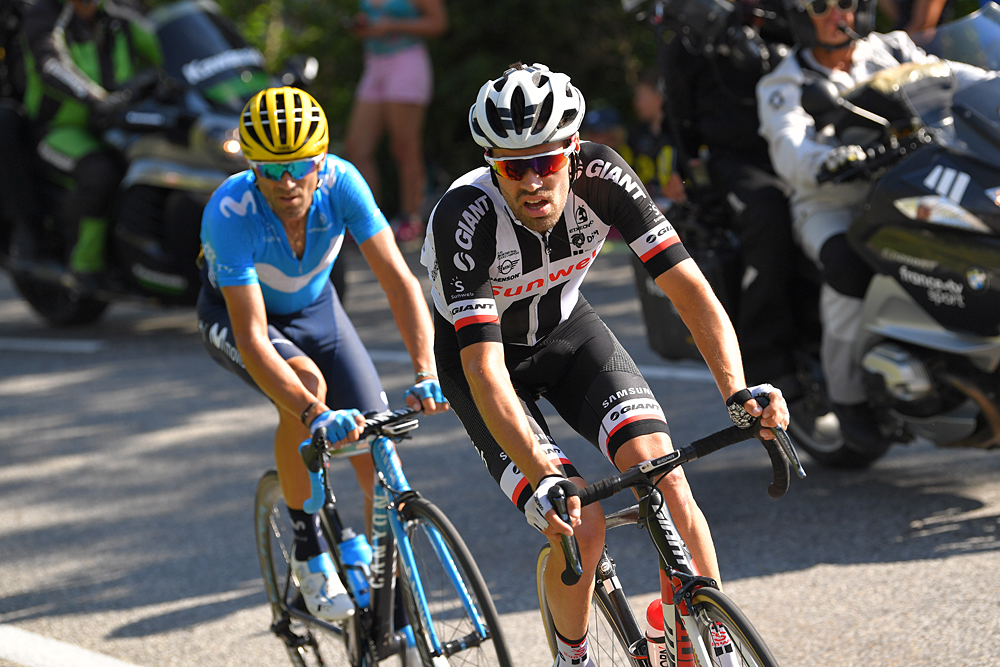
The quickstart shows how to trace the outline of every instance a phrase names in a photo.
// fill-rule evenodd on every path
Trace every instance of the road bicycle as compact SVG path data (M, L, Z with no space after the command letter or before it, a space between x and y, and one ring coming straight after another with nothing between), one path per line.
M276 472L266 472L257 486L255 518L257 548L267 597L273 614L271 629L283 642L295 667L330 665L373 667L389 656L399 655L405 667L456 667L463 664L478 667L511 667L510 659L496 610L485 582L461 536L441 510L409 486L394 445L419 425L413 410L406 408L369 417L360 441L332 451L322 428L300 450L312 478L312 493L305 510L316 508L338 572L355 602L356 613L342 622L330 623L312 616L306 609L289 566L293 535ZM338 548L343 527L336 508L336 500L325 473L331 458L355 454L370 448L377 476L374 492L368 606L359 605L359 597L352 588Z
M771 459L774 480L767 490L774 499L785 494L790 480L788 465L793 464L800 478L805 475L793 446L784 431L775 427L776 440L761 439L759 421L748 430L732 426L656 459L652 459L579 490L582 506L602 500L630 487L638 490L639 503L606 516L607 529L630 525L646 529L659 555L659 565L671 583L672 599L663 601L666 659L659 652L651 660L646 641L617 576L615 564L606 547L597 567L588 634L589 653L598 667L735 667L740 666L777 667L777 661L749 620L730 599L721 592L715 580L697 574L688 551L675 526L656 483L676 467L755 436L762 441ZM552 545L546 544L539 554L536 564L537 590L545 631L554 658L556 653L555 631L542 582ZM583 574L574 538L564 537L562 544L566 568L561 574L563 582L571 586ZM549 493L554 505L567 524L566 497L558 486Z

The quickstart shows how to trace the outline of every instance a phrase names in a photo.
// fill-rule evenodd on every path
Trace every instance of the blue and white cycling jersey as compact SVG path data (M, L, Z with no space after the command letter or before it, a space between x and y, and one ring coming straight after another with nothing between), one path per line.
M249 170L230 177L213 194L203 213L201 235L210 289L238 285L260 284L267 313L287 314L299 311L315 301L328 279L334 262L342 246L346 228L360 244L389 225L375 202L372 193L357 169L350 162L328 154L319 171L319 186L314 195L308 218L304 252L301 260L293 253L282 224L255 185L255 175Z

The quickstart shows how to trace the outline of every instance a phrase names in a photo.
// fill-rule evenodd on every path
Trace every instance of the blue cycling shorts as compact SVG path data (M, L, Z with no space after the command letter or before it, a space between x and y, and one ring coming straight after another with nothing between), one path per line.
M326 404L333 409L357 409L363 413L388 410L387 399L374 365L331 284L327 282L318 299L301 311L285 315L268 315L269 338L277 353L286 360L299 356L307 356L315 362L327 382ZM197 304L197 311L202 342L211 357L225 369L237 375L253 388L261 391L245 368L235 343L228 311L218 292L202 288Z

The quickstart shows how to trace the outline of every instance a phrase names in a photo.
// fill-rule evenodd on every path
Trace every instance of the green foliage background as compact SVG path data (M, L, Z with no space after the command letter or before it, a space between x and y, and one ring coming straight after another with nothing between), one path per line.
M425 155L437 187L481 163L481 151L470 139L466 117L480 87L487 79L498 77L512 61L540 62L568 74L584 94L590 109L601 103L614 104L627 119L631 113L631 86L638 71L654 64L656 47L652 28L622 9L621 0L445 0L450 26L445 36L429 41L434 66L435 94L428 112L425 135ZM216 0L225 13L234 20L247 40L265 53L270 71L277 71L288 55L304 52L320 60L319 76L309 90L326 109L331 125L332 151L337 152L362 67L362 42L342 27L342 20L355 16L358 0ZM390 216L393 211L392 165L385 148L380 159L386 177L383 207ZM166 4L155 0L150 5Z

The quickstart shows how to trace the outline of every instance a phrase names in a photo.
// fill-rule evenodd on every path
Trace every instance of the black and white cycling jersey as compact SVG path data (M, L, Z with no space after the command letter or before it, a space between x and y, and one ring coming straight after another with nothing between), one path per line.
M632 169L614 150L601 144L582 141L575 176L562 217L550 231L542 235L523 226L508 207L489 167L475 169L456 181L437 204L431 216L421 258L432 280L432 296L436 310L454 326L462 348L477 341L491 341L533 346L569 316L577 302L580 286L592 262L600 251L612 227L617 229L654 279L689 256L671 225L653 202Z

